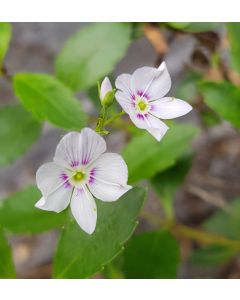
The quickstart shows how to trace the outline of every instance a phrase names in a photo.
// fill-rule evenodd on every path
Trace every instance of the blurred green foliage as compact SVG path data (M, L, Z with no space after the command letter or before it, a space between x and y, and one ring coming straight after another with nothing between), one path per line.
M173 166L169 168L165 171L159 173L151 179L151 183L159 196L165 212L166 216L170 219L172 219L174 215L173 208L173 204L174 196L177 190L184 180L191 167L192 163L192 156L188 154L188 156L180 158Z
M12 258L10 245L9 244L1 227L0 228L0 278L5 279L12 279L16 277L16 275Z
M0 67L1 67L6 54L8 49L11 37L11 24L4 22L0 22Z
M4 166L10 164L15 161L18 157L26 152L31 146L40 137L41 131L41 124L32 117L32 115L27 112L19 105L7 105L0 108L0 138L1 142L0 151L0 166ZM31 128L31 130L28 129Z
M232 123L232 125L239 128L240 126L240 120L239 116L240 106L240 89L232 84L227 82L222 82L218 83L214 82L202 82L199 84L199 88L202 94L203 94L204 100L208 106L223 118L228 121Z

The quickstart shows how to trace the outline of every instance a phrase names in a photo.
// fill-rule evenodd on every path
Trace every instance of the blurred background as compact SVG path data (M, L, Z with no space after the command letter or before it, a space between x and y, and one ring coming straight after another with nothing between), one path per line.
M224 79L237 86L240 84L240 77L230 66L230 48L225 23L200 23L199 28L186 26L182 23L156 24L140 24L134 23L133 40L125 56L116 66L111 78L123 73L131 73L137 68L143 66L158 66L161 61L165 60L172 78L173 85L170 94L190 102L195 109L188 115L180 118L179 122L187 122L200 128L201 132L192 144L196 154L190 169L174 197L174 209L177 221L193 228L198 228L210 217L240 195L240 136L238 131L228 122L221 119L210 109L204 103L201 95L197 89L197 82L200 78L217 82ZM25 71L50 73L54 73L54 60L68 38L87 24L83 23L12 23L13 35L5 62L8 74ZM0 198L3 199L12 193L22 189L30 184L35 184L35 174L40 165L52 160L56 145L65 131L55 128L48 123L44 125L41 138L31 147L29 151L10 166L0 168ZM9 236L18 278L51 278L52 260L58 236L58 231L52 231L42 234ZM223 260L219 259L219 252L211 249L205 253L197 253L193 258L191 254L203 245L194 239L180 237L181 253L181 263L178 269L178 278L240 278L240 258L236 253ZM6 77L0 77L0 104L4 105L17 102L12 90L11 84ZM154 189L150 187L144 211L153 213L157 216L163 215L162 206ZM116 130L113 134L107 137L108 149L115 152L120 152L126 142L125 133ZM97 112L90 93L78 93L85 111L92 116L96 116ZM156 228L142 216L136 232L140 232ZM96 278L109 277L109 273L96 274ZM238 226L240 234L240 217L234 226Z

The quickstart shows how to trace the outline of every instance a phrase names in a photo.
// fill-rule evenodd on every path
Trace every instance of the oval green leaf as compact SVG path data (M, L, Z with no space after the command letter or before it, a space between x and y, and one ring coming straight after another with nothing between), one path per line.
M43 232L52 229L60 227L65 224L67 216L66 211L58 214L58 213L43 211L35 207L36 202L41 198L41 194L39 190L34 186L30 186L25 189L10 196L5 199L1 200L0 205L0 225L5 228L10 232L16 234L20 233L23 234L30 234Z
M128 166L129 172L129 180L131 183L136 182L143 179L148 179L154 176L158 172L165 170L173 165L180 156L182 156L185 151L189 150L191 141L196 135L198 131L197 128L192 125L182 124L176 124L170 128L166 135L161 142L156 141L150 134L146 132L139 136L133 138L123 151L123 156L125 159Z
M58 127L70 130L79 130L86 125L86 117L81 107L80 101L75 98L70 90L63 84L55 78L49 75L45 74L20 73L14 76L14 88L16 95L24 106L38 119L42 121L46 120Z
M136 219L143 204L145 196L145 190L141 188L134 188L115 202L109 203L97 201L98 217L96 230L91 236L82 231L74 221L62 232L55 258L54 265L54 278L87 278L93 275L100 270L117 255L122 251L123 245L129 238L133 232L137 224Z
M56 71L57 77L70 87L75 91L85 90L96 84L100 78L110 73L118 62L123 58L131 41L131 34L132 28L130 23L95 23L85 27L82 29L68 40L63 49L57 58L56 63Z

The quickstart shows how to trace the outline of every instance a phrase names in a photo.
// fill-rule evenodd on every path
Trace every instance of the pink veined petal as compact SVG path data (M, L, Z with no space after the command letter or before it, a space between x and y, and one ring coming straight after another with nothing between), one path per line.
M129 74L122 74L118 76L115 82L115 84L116 88L124 93L127 97L131 98L131 97L134 93L131 88L131 75Z
M147 115L140 118L135 115L131 115L130 117L133 122L137 127L141 129L145 129L159 141L161 140L161 139L165 134L169 128L168 127L166 124L157 118L149 114L147 114Z
M153 116L149 115L148 120L151 126L145 129L153 136L153 137L159 141L162 139L162 138L166 133L169 128L166 124L159 119Z
M171 119L179 117L184 115L188 113L192 110L192 106L186 102L182 100L173 98L171 97L166 97L159 100L153 101L151 104L151 114L162 119Z
M112 91L112 86L110 81L108 77L105 77L103 81L102 82L100 90L100 98L103 99L107 93L107 92Z
M167 94L171 87L171 79L165 63L164 62L158 67L160 68L144 67L140 68L135 71L132 76L131 85L132 88L135 92L135 94L139 93L139 92L144 94L151 102L151 100L155 100L161 98Z
M56 148L56 152L54 157L54 161L58 164L63 166L67 168L75 168L82 165L86 165L90 163L97 158L104 152L106 151L106 143L102 137L90 128L84 128L81 133L73 132L69 133L63 137Z
M54 161L58 164L66 168L71 168L75 166L80 165L82 152L81 150L82 148L82 137L80 133L76 132L71 132L67 134L60 140L60 141L57 146L54 158Z
M82 137L82 144L83 142L82 149L82 163L83 165L87 165L94 161L96 159L103 153L106 151L106 143L103 137L102 137L93 130L89 128L85 128L81 131Z
M95 201L91 194L87 189L86 186L84 188L80 189L75 188L73 194L70 206L71 206L71 210L74 217L79 225L86 233L91 234L94 232L96 226L97 220L97 209Z
M127 97L123 92L119 91L117 91L115 95L115 97L117 101L124 111L129 114L133 113L135 111L134 104L133 100L132 100L128 98Z
M43 197L37 202L35 206L41 209L51 211L60 212L66 208L70 202L72 190L72 187L68 180L68 176L65 170L54 163L46 163L39 168L36 174L37 187L41 190Z
M113 153L105 153L99 157L94 163L89 166L90 170L92 173L91 179L88 184L89 189L92 194L98 199L108 202L117 200L125 193L133 187L127 185L128 175L128 171L126 163L120 155Z

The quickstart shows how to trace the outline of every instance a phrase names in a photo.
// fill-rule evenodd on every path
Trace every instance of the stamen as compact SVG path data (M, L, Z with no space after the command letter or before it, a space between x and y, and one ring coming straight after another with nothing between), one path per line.
M82 181L85 177L85 173L81 171L79 171L75 173L73 177L74 180L80 182L78 181Z

